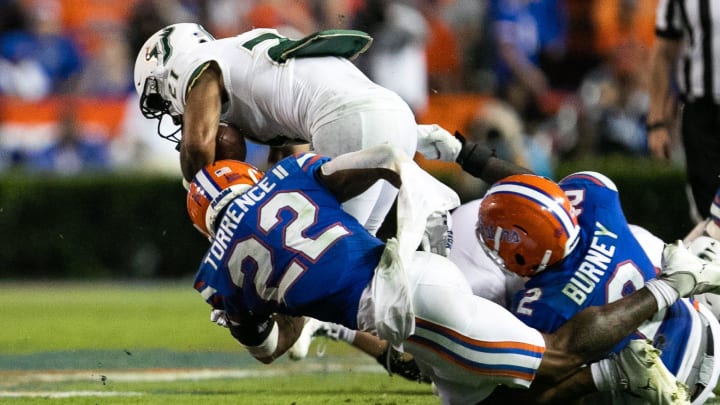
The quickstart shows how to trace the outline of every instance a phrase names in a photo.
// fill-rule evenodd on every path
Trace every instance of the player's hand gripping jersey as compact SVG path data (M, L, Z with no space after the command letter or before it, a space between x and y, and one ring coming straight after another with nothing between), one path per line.
M357 221L345 212L332 194L317 181L316 172L327 159L311 153L284 159L266 173L259 183L228 205L220 223L211 247L196 276L195 287L214 308L226 310L229 314L250 313L260 316L278 312L290 315L305 315L357 328L358 305L362 291L370 282L385 245L381 241L367 233ZM321 208L324 215L317 215Z
M656 277L656 269L632 233L622 210L616 186L610 179L596 172L579 172L566 177L558 183L570 200L576 212L580 229L580 238L577 246L565 259L530 278L525 285L525 289L518 292L513 299L512 310L525 323L543 332L552 332L584 308L612 302L642 287L646 281ZM685 349L690 342L697 342L705 332L697 311L688 299L682 299L657 315L616 347L615 352L625 346L630 339L649 338L662 350L662 358L669 370L680 377L679 370L692 366Z

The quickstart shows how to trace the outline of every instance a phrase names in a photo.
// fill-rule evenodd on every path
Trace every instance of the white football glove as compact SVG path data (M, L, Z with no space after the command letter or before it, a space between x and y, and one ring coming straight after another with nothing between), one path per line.
M436 211L429 216L421 243L422 250L447 257L452 246L453 242L453 233L451 229L451 216L449 212L440 212Z
M663 251L662 264L662 271L659 278L676 290L681 297L686 297L707 292L711 292L715 293L720 292L720 265L701 259L694 254L683 245L682 241L679 240L672 244L668 244Z
M219 326L227 328L231 325L235 326L239 324L230 320L227 316L226 311L217 309L212 309L210 316L210 321L215 323Z
M690 243L688 248L690 252L702 259L714 263L720 263L720 241L707 236L699 236Z
M437 124L430 125L417 125L418 140L417 151L427 159L447 161L448 162L455 162L460 152L462 145L460 141L449 132Z
M714 263L720 263L720 241L707 236L699 236L693 239L688 248L692 253L704 260ZM694 296L695 300L705 305L712 313L715 317L720 319L720 295L709 293Z
M619 384L626 390L644 399L653 404L669 404L673 405L690 404L688 389L686 385L678 381L675 377L666 367L660 358L661 352L651 345L650 341L642 340L631 340L627 346L617 355L611 356L610 360L620 369L617 371L620 378Z

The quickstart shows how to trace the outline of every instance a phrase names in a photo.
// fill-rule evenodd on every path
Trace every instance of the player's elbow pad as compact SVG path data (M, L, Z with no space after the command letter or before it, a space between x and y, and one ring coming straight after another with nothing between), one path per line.
M243 344L243 345L253 357L260 359L265 358L272 356L275 352L278 346L279 328L277 322L273 322L272 328L264 340L257 345L249 345Z
M493 156L493 152L487 147L483 145L475 143L466 142L462 144L462 148L456 160L466 172L476 177L481 177L482 172L489 160Z

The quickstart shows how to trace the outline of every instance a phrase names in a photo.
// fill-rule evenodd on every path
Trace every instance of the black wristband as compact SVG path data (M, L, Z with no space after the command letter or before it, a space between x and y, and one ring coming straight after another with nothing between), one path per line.
M470 142L465 142L462 146L461 150L456 160L466 172L476 177L480 177L480 175L487 164L490 158L494 156L493 151L484 145Z
M248 346L255 346L259 345L270 335L273 326L275 322L273 318L268 318L264 320L235 325L231 324L228 327L233 337L242 344Z
M665 121L657 121L659 122L647 123L645 127L646 128L646 132L649 133L655 130L663 128L667 128L667 122Z

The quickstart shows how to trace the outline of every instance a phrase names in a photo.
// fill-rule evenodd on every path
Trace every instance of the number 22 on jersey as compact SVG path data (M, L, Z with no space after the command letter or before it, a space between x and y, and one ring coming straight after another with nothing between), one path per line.
M236 286L243 287L245 276L241 265L246 259L256 263L257 270L252 281L258 295L262 300L284 303L287 291L305 271L305 267L297 258L293 258L285 268L277 268L273 260L278 256L276 250L280 249L293 251L311 262L316 262L334 243L351 233L341 225L335 224L324 230L316 237L310 237L306 235L307 230L313 225L317 216L318 207L302 193L296 191L276 193L260 208L258 224L259 230L266 234L274 230L276 226L281 226L282 246L269 246L254 235L236 244L228 261L231 279ZM295 214L291 220L282 223L280 213L284 210L290 210ZM271 277L279 271L281 275L276 288L270 284Z

